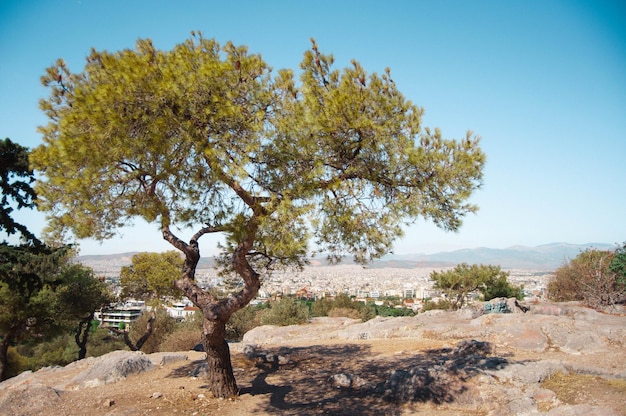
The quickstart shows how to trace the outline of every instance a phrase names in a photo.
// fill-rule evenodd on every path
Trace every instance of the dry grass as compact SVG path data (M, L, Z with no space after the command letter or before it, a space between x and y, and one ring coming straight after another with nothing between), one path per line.
M581 404L587 404L592 405L609 400L616 397L626 397L626 380L618 379L611 379L589 374L558 372L542 383L542 387L551 390L556 393L558 400L563 403L572 405ZM618 414L626 415L626 409L624 409Z

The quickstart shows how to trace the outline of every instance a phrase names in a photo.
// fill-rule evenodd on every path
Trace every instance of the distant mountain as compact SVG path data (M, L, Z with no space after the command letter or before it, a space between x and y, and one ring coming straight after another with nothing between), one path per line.
M455 265L461 263L498 265L506 269L533 269L550 270L555 269L576 256L581 252L590 248L605 250L615 250L615 245L600 243L592 243L579 245L564 243L553 243L534 247L514 246L504 249L482 248L455 250L457 251L426 254L392 255L384 257L381 262L396 263L400 262L437 263L444 263L448 265Z
M482 248L467 249L429 254L388 255L370 264L369 268L406 268L429 267L447 267L462 263L498 265L504 269L532 269L546 271L555 269L576 256L581 252L589 248L594 248L604 250L615 250L615 245L600 243L592 243L579 245L564 243L552 243L534 247L514 246L504 249ZM133 253L108 254L106 255L86 255L78 257L78 261L90 267L97 265L101 267L105 263L112 267L119 267L131 264ZM201 259L198 268L203 269L213 267L213 257L206 257ZM311 267L328 265L321 257L312 262Z

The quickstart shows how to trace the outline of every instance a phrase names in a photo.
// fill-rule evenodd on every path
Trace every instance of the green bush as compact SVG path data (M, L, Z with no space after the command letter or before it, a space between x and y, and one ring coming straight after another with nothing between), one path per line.
M491 281L489 285L479 289L481 291L484 301L487 301L498 298L515 298L521 301L524 297L524 293L523 286L517 286L510 283L507 278L503 276L499 276Z
M78 359L78 349L73 336L72 334L58 336L47 342L40 343L35 346L33 350L33 355L37 368L45 367L55 365L64 366Z
M355 302L348 294L342 293L336 296L333 301L332 307L335 308L359 309L359 305L363 303Z
M309 320L309 309L306 305L291 298L285 297L279 301L270 303L270 308L266 310L262 313L261 320L261 325L273 325L282 326L302 324Z
M330 311L333 306L333 301L327 298L322 298L315 301L311 304L311 315L314 317L319 317L328 316Z
M140 349L147 354L153 353L159 351L159 346L170 333L174 332L176 322L167 312L164 308L158 307L156 309L156 318L153 324L154 325L152 333ZM150 319L150 313L146 311L132 323L129 333L129 335L133 343L136 343L143 335L147 327L148 320Z
M34 371L41 367L36 366L34 358L25 356L18 352L17 348L10 346L7 351L8 357L8 361L6 371L6 377L8 378L13 377L25 371L29 370Z
M114 334L105 328L98 327L88 338L87 355L89 357L96 357L101 356L113 351L129 349L124 342L122 336Z
M425 312L431 310L449 310L452 306L452 302L449 300L445 299L441 299L436 302L432 301L426 301L423 306L422 311L423 312Z
M263 312L267 307L263 305L249 305L244 308L234 313L226 324L226 338L235 341L241 341L245 333L261 324L261 316Z
M398 308L393 306L383 305L382 306L372 305L376 316L388 317L413 316L416 314L413 310L404 307Z

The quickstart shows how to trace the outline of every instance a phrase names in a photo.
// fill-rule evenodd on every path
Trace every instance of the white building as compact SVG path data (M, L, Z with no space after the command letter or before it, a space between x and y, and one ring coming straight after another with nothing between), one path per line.
M193 315L199 308L180 302L178 302L166 307L168 314L173 318L180 320L184 320Z

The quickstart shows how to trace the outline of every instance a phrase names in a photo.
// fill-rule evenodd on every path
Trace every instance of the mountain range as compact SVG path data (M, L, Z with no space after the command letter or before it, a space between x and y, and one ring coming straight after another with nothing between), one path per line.
M518 269L553 270L577 256L580 252L592 248L603 250L613 250L617 247L611 244L601 243L575 244L563 243L552 243L533 247L517 246L501 249L488 248L484 247L429 254L412 254L398 255L390 254L370 264L369 268L384 268L447 267L462 263L498 265L504 269ZM133 253L126 253L103 255L87 255L79 256L77 260L86 265L106 262L113 266L125 266L131 263ZM212 257L201 258L198 268L210 268L213 264ZM326 261L318 260L312 262L312 266L326 265Z

